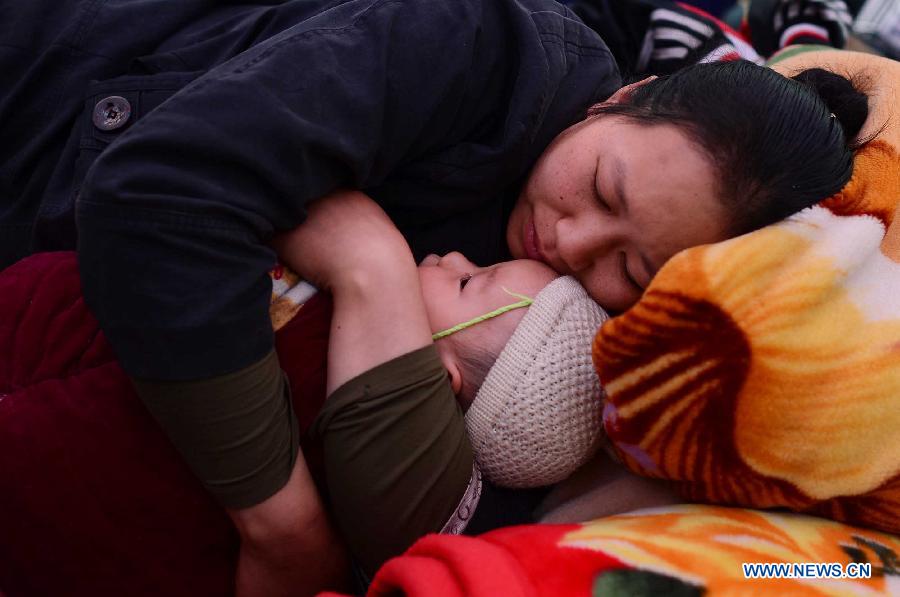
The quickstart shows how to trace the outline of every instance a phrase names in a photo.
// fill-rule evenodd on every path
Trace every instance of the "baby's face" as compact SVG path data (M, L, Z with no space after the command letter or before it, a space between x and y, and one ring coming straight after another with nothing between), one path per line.
M503 306L518 302L520 299L507 293L504 289L533 298L550 282L559 276L551 268L541 262L525 259L510 261L483 268L477 266L458 252L453 252L441 257L431 254L420 263L418 271L425 304L432 332L436 333L490 312ZM474 327L491 327L492 333L505 334L504 342L510 336L525 313L525 309L516 309L495 318L498 325Z

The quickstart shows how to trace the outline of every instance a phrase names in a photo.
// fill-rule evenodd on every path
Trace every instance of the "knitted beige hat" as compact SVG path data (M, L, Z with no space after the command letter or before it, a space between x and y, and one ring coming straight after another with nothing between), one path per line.
M591 344L600 325L608 316L590 297L574 278L566 276L555 279L538 294L490 370L466 414L466 424L479 467L490 481L500 486L514 488L540 487L561 481L589 459L600 445L601 431L602 390L591 359Z

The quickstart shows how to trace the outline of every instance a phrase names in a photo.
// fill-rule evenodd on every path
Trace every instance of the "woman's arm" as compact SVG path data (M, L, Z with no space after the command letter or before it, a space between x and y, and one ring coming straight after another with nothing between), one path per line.
M98 159L86 178L76 206L79 235L79 263L85 298L145 403L193 471L242 530L242 546L263 554L273 537L296 534L298 510L266 508L266 500L299 497L290 482L299 458L294 418L273 350L273 336L268 311L271 283L267 273L276 260L268 242L276 230L300 224L308 203L339 187L378 185L404 162L465 137L481 120L475 113L457 121L471 83L480 95L501 55L494 48L474 43L482 31L482 10L477 0L461 2L357 0L341 3L273 37L192 83L124 132ZM287 590L296 574L281 567L281 586ZM296 555L292 571L319 565Z
M273 336L268 311L271 283L267 273L276 259L268 243L274 233L301 224L308 204L339 187L378 188L391 194L392 207L408 216L406 225L439 227L443 215L466 213L495 199L520 177L545 144L594 101L608 94L619 82L614 63L602 42L562 6L548 0L404 0L356 0L340 3L269 39L194 81L125 131L98 159L86 177L76 207L79 236L79 265L86 300L129 375L146 383L171 382L141 396L197 476L224 506L243 509L270 497L287 482L296 451L287 417L268 416L264 426L227 413L238 423L221 435L200 408L173 410L157 406L179 385L183 403L206 401L209 387L197 382L236 374L241 387L264 386L272 391L256 394L254 412L277 413L284 389L254 376L272 352ZM229 448L249 443L253 453L278 456L239 461ZM219 403L229 405L234 397L227 390Z
M465 432L463 417L444 368L434 348L415 266L407 244L383 211L361 192L336 193L313 205L307 223L275 242L282 259L300 274L333 294L334 306L328 358L328 400L313 428L324 444L326 476L334 515L359 563L370 573L389 557L400 553L420 536L441 530L463 500L473 474L473 456ZM475 495L465 505L474 507Z
M85 297L127 373L142 385L141 397L193 471L220 503L232 509L247 508L270 497L287 482L296 453L289 416L282 416L284 385L279 378L261 379L261 365L273 356L273 333L268 311L275 254L267 243L278 229L288 230L302 221L309 203L338 188L382 185L396 169L436 150L465 140L499 104L496 98L486 106L472 99L498 87L494 69L507 61L506 48L477 43L480 35L512 27L499 3L374 0L356 0L338 5L264 42L192 83L124 132L97 160L86 179L77 203L79 262ZM221 426L204 410L214 386L231 425ZM229 387L249 388L254 396L235 396ZM246 397L254 417L238 416ZM529 47L541 43L534 34L523 39ZM181 409L168 407L178 392ZM223 389L222 378L236 382Z
M147 379L201 379L236 371L262 359L272 349L268 275L275 258L268 244L273 234L294 228L304 220L310 203L339 188L363 188L384 183L400 166L467 136L481 121L457 121L464 104L471 103L469 86L491 83L486 70L503 55L479 42L484 9L477 0L460 2L360 0L342 3L271 38L194 81L123 133L98 159L86 177L77 205L80 262L86 297L129 375Z
M265 365L272 356L273 337L268 312L274 254L267 244L273 233L301 224L307 204L340 187L367 188L414 181L416 192L407 194L411 223L435 222L435 206L453 212L455 202L428 205L428 186L445 190L465 187L472 202L486 201L484 187L500 190L520 177L543 146L590 104L619 83L607 48L558 4L543 0L460 0L356 0L341 3L273 37L191 83L122 134L98 159L87 175L76 206L79 262L85 297L128 374L143 384L142 398L199 479L223 505L233 510L251 509L288 484L297 453L289 416L282 416L284 384ZM233 425L222 427L201 408L226 376L249 393L236 396L229 390L218 397ZM484 163L442 163L442 156L470 156L479 147ZM169 408L175 393L196 407ZM242 417L234 399L262 416ZM234 455L245 447L256 456L248 459Z
M382 209L363 193L354 191L338 191L311 205L307 221L293 231L278 237L274 244L281 260L310 282L332 293L334 306L329 344L327 382L328 394L351 379L392 359L431 344L431 333L420 289L416 265L406 241Z
M241 537L235 584L236 597L267 597L313 595L325 590L337 590L347 587L349 574L344 545L335 533L301 453L296 460L287 484L275 494L261 503L246 509L227 510Z

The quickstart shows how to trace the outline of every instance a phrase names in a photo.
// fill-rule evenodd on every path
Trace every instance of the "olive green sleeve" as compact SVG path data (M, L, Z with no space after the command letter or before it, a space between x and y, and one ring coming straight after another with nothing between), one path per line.
M224 507L234 509L246 508L260 503L275 493L287 483L298 453L299 435L298 425L293 411L288 383L279 366L277 355L273 350L269 355L245 369L215 378L185 382L133 380L137 392L148 409L162 427L195 474Z
M337 389L328 399L313 427L313 433L323 441L326 475L334 515L355 557L366 572L371 574L387 559L401 553L423 534L439 531L456 510L472 476L474 459L465 429L463 414L451 389L448 376L432 344L363 373Z

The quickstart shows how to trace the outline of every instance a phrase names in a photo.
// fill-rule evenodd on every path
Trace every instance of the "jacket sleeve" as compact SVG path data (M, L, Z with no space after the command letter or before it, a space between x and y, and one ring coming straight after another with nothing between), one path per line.
M227 374L261 360L272 348L272 332L267 309L271 285L266 272L275 262L267 242L274 231L302 223L307 203L339 187L361 188L379 184L392 170L440 145L466 138L481 119L479 102L468 101L482 84L504 70L505 50L487 49L480 36L503 33L496 8L490 17L477 0L449 3L439 0L345 2L281 33L195 81L127 130L97 161L88 174L77 204L78 250L85 295L128 374L143 379L188 380Z
M401 553L424 534L440 532L463 504L472 509L477 505L477 496L466 499L473 474L474 457L465 429L464 418L436 349L433 344L388 361L348 381L329 396L313 427L313 436L322 442L326 476L333 515L353 554L366 573L373 574L384 561Z

